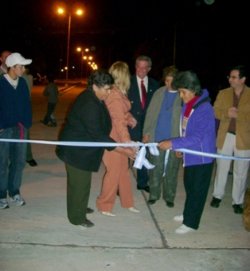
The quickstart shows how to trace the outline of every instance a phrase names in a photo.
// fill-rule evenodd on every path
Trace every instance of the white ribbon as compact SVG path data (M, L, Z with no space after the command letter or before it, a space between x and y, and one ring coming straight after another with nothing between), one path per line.
M166 174L166 170L168 162L170 152L169 148L168 150L166 150L164 161L164 167L163 178Z
M53 141L37 140L15 139L4 139L0 138L0 142L24 143L33 143L37 144L56 145L73 146L86 147L114 147L118 146L123 147L149 147L149 150L152 155L159 155L159 151L157 147L159 143L142 143L138 142L134 143L123 143L91 142L85 142L63 141ZM221 154L209 153L197 151L195 151L183 148L184 149L179 149L175 150L183 153L187 153L196 155L209 157L213 158L217 158L231 160L239 160L250 161L250 157L244 157L230 156ZM146 153L146 149L145 151L145 155L141 157L145 157ZM141 159L145 161L146 157Z
M146 146L142 146L137 154L133 167L139 169L140 169L144 166L145 167L148 169L153 169L155 166L148 161L146 157ZM147 145L149 148L150 153L155 156L157 156L159 155L159 151L156 145Z

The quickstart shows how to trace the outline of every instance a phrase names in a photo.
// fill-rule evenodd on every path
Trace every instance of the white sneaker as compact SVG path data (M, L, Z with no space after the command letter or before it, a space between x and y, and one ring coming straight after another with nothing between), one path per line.
M195 231L194 230L194 229L187 226L183 224L182 225L174 231L176 232L174 233L181 234L185 234L191 232Z
M131 207L127 209L131 212L137 213L139 213L141 212L137 209L133 207Z
M8 202L6 198L1 198L0 201L0 209L4 209L9 208Z
M177 222L183 222L183 218L184 220L183 215L178 215L174 217L173 220Z
M101 210L101 214L112 217L116 216L116 215L110 212L102 211Z
M21 206L25 205L25 201L24 200L21 196L22 195L18 194L13 197L10 197L11 202L15 204L17 206Z

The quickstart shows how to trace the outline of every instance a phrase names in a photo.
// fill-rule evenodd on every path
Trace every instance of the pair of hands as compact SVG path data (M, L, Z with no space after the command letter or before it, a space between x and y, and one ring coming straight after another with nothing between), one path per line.
M171 140L163 140L165 141L160 141L162 142L158 143L158 147L159 149L164 150L172 149L172 144ZM144 143L149 143L150 141L150 136L148 135L144 135L142 141ZM182 158L183 154L180 152L174 152L176 153L176 157L178 158Z
M137 154L139 150L139 147L117 147L115 150L127 156L132 160L135 160ZM167 150L172 148L172 141L170 140L165 140L158 143L158 148L162 150ZM143 139L143 143L148 143L149 141L149 136L144 136ZM182 156L183 156L181 152L175 152L177 158L182 158Z
M158 143L158 148L160 148L162 150L167 150L172 148L172 144L171 140L163 140L165 141L160 141L162 142ZM144 143L149 143L150 141L150 136L148 135L144 135L142 141Z
M172 144L171 140L167 140L160 142L158 145L158 146L161 150L165 150L172 149ZM175 154L177 158L182 158L183 156L182 152L176 151Z
M125 155L132 160L135 160L137 154L139 150L139 147L116 147L115 151L116 151L120 153ZM129 142L132 143L134 142Z

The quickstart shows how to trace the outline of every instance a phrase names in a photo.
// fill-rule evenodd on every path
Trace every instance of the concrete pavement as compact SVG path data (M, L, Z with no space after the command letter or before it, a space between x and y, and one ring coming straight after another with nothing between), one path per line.
M84 270L113 270L117 271L138 270L146 271L151 270L175 270L179 271L214 270L249 270L250 262L250 234L244 228L241 215L234 214L231 205L231 188L232 182L230 175L225 198L218 209L211 208L209 204L211 197L212 185L209 194L199 230L182 236L173 233L179 224L173 221L173 217L182 212L185 195L182 180L182 169L179 174L177 194L174 208L168 208L162 199L152 206L147 205L147 193L136 190L136 184L131 171L136 207L141 211L138 215L120 207L118 197L114 209L115 217L106 217L96 211L95 202L101 187L101 181L104 170L102 166L99 172L93 174L91 193L89 206L95 209L94 213L89 215L89 219L95 223L95 227L82 230L68 222L66 214L66 177L64 165L55 155L54 146L48 145L33 144L32 148L34 157L38 163L37 168L26 165L21 192L27 203L23 208L10 205L10 209L0 210L0 271L17 271ZM42 94L42 87L35 86L32 95L34 117L31 132L31 139L56 140L61 125L68 107L82 88L73 88L60 96L60 102L56 112L59 126L55 128L45 126L40 123L46 109L46 101Z

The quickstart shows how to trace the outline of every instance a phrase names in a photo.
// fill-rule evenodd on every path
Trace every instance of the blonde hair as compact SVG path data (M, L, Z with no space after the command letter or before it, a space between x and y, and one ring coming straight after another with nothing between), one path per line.
M118 61L114 63L113 63L109 69L109 73L111 74L114 79L114 82L116 86L123 94L127 95L128 90L130 86L130 74L129 67L127 63L122 61Z

